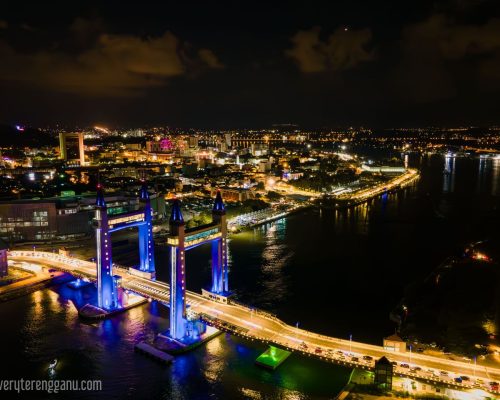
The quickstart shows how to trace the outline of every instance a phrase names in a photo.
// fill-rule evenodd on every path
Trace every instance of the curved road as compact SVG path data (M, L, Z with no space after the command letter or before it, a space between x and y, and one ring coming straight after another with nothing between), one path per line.
M384 356L396 363L395 369L396 373L407 376L456 386L463 389L476 388L490 390L489 381L500 381L500 369L488 366L453 360L448 358L415 353L387 351L382 346L378 346L321 335L288 325L274 316L261 311L257 311L243 305L218 303L188 290L186 294L188 310L202 316L212 324L237 334L285 348L291 351L301 352L326 360L346 365L372 369L374 360ZM96 265L90 262L57 254L37 251L10 251L9 260L36 263L82 276L86 276L96 279ZM114 273L122 277L122 284L124 288L153 299L168 304L169 300L169 285L159 281L155 281L130 274L126 268L114 267ZM455 378L461 376L469 377L461 383L455 382Z

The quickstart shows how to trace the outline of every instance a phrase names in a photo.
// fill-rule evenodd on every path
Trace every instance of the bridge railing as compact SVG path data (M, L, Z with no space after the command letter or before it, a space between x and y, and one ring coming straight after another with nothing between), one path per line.
M251 307L231 298L230 297L229 304L232 305L237 306L246 310L247 311L253 312L259 315L260 315L277 320L279 320L276 314L271 313L267 311L255 307Z

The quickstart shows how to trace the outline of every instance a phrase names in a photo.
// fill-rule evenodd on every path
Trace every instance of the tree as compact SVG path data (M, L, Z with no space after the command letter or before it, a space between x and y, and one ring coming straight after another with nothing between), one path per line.
M272 201L276 201L282 198L283 196L280 194L274 191L269 191L267 194L268 199Z

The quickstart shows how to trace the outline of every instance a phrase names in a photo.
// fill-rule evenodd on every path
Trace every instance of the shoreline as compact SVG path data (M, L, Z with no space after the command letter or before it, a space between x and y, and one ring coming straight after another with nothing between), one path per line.
M337 203L330 205L334 209L345 209L366 203L386 193L397 192L407 187L411 184L417 181L420 177L420 172L415 170L408 178L394 187L389 189L382 188L381 186L386 186L391 183L389 182L383 185L379 185L371 190L376 191L370 196L358 200L344 202L348 200L340 200L333 197L327 197L330 195L324 195L323 197L308 201L308 203L298 206L290 211L285 211L277 215L252 224L241 227L235 232L227 232L231 235L235 235L249 229L283 218L285 218L295 213L301 212L310 208L317 206L324 207L325 205L320 202L327 200L336 201L341 201L341 203ZM400 175L392 180L401 178Z

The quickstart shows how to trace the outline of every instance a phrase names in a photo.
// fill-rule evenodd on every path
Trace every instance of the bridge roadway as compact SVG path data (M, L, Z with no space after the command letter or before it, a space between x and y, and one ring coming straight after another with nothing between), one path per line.
M450 359L444 355L442 357L416 353L390 351L378 346L321 335L288 325L271 314L239 304L225 304L216 302L191 291L186 291L186 299L189 310L201 316L211 324L224 330L252 339L275 345L292 351L299 352L343 365L372 369L374 360L386 355L389 360L397 363L395 369L397 374L451 385L462 388L478 388L489 390L489 381L500 381L500 369L495 367ZM8 260L23 261L44 266L95 279L96 267L94 263L53 253L34 251L10 251ZM126 289L167 304L169 300L169 285L163 282L155 281L130 274L126 268L114 267L114 272L122 277L122 286ZM459 376L467 376L470 380L464 380L458 385L453 379ZM421 371L400 366L408 363L412 368L420 367ZM371 356L373 360L363 360L363 356ZM351 359L357 357L358 361Z

